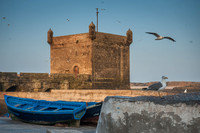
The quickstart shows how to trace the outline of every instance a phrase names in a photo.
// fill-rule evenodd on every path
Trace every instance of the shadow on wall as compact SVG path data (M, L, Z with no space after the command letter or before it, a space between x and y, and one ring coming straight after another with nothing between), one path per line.
M18 86L13 86L9 87L7 90L4 91L9 92L14 92L18 91Z
M47 88L49 89L44 90L44 92L51 92L52 88Z
M3 86L0 82L0 91L3 91Z

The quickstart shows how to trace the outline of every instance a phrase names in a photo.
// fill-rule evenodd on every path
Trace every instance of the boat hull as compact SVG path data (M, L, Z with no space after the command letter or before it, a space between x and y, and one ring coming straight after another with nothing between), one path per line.
M14 120L20 120L26 122L40 124L48 124L63 123L67 123L67 122L80 120L84 115L86 111L86 103L82 102L62 102L58 101L51 102L53 101L38 100L22 98L20 98L9 96L5 96L5 101L7 105L9 116Z
M23 112L10 108L8 108L9 116L10 114L11 119L16 120L18 120L31 123L40 124L49 124L62 123L66 123L72 120L74 120L74 119L73 115L69 114L58 114L54 113L56 114L51 113L49 114L45 114L30 112Z
M102 106L103 102L98 103L94 104L95 105L88 106L85 114L81 120L81 122L84 122L89 123L87 122L92 123L97 123L98 121Z
M95 117L100 115L102 104L102 102L98 103L94 105L88 106L86 112L86 114L84 115L82 119Z

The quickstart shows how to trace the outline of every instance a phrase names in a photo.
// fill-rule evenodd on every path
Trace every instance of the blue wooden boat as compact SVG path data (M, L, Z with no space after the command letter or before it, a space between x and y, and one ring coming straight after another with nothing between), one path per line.
M86 102L82 102L54 101L38 100L26 98L22 98L5 95L4 96L5 102L7 106L9 115L13 119L21 120L27 122L35 123L40 124L51 124L68 122L74 120L80 120L84 115L86 111Z
M98 121L102 106L103 102L88 102L87 105L86 112L82 119L81 118L81 122L86 122L97 123Z

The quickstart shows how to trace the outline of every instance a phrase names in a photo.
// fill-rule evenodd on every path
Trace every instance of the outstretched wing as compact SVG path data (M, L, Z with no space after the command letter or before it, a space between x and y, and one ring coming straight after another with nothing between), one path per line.
M163 37L170 40L172 40L170 41L176 42L173 38L169 37Z
M161 36L156 33L150 32L146 32L146 33L156 35L154 36L159 37Z
M156 91L160 89L162 87L162 83L160 82L156 83L155 83L151 85L146 89L149 90L156 90Z

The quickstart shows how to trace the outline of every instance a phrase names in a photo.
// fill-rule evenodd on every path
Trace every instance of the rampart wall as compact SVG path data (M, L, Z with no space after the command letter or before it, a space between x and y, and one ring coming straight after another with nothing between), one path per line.
M91 79L91 75L88 75L84 74L75 76L71 74L58 74L38 73L22 73L18 74L14 72L0 72L0 91L19 91L30 92L37 91L42 92L49 91L52 89L62 90L71 89L90 89L92 86Z
M32 92L47 92L53 89L56 90L66 90L95 89L117 89L116 86L120 86L121 82L117 82L117 80L113 78L93 78L92 75L84 74L79 74L76 76L72 74L59 74L37 73L22 73L18 74L15 72L0 72L0 91L11 91ZM167 88L172 87L177 90L181 90L182 93L185 89L188 89L188 91L195 92L200 90L200 82L167 82ZM140 87L146 87L156 82L150 82L148 83L131 83L131 86L138 89L143 89ZM119 88L121 89L125 89L129 90L128 86L123 88ZM100 84L102 85L97 85Z

